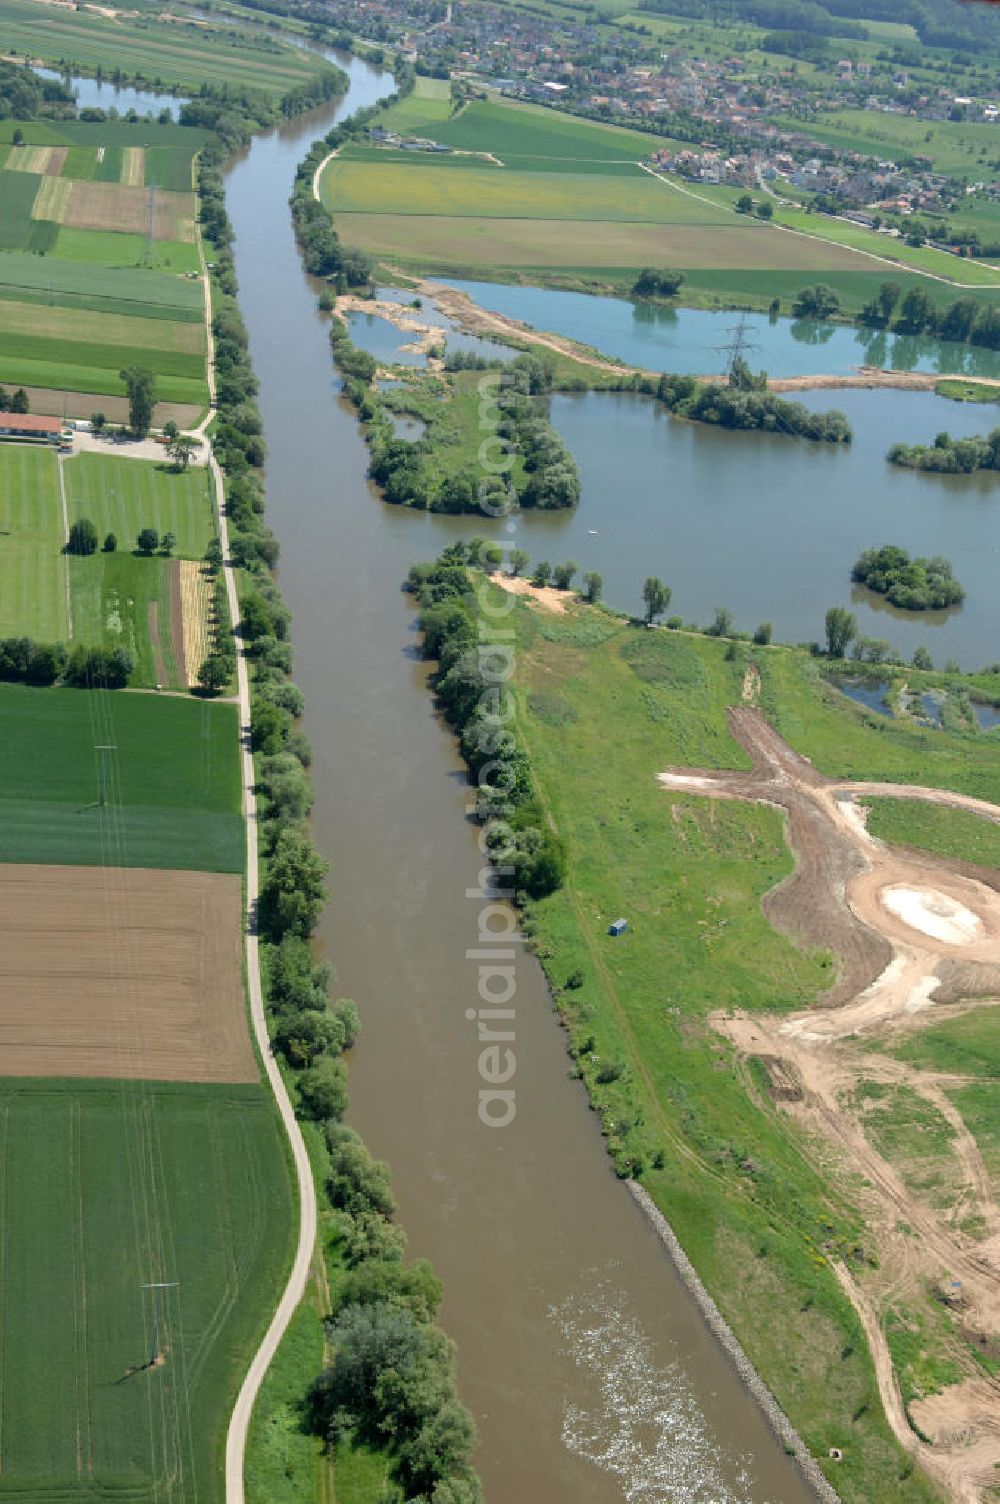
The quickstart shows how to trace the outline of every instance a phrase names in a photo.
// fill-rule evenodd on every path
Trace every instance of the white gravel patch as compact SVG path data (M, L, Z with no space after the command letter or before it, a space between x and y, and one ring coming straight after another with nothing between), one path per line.
M953 945L965 945L977 939L982 929L982 923L978 916L965 906L933 889L920 890L904 887L889 887L882 892L881 899L886 908L909 926L941 942Z

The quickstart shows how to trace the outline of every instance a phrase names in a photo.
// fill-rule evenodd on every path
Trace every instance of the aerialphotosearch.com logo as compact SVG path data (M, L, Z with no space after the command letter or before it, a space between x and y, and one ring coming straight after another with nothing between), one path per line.
M466 889L466 897L479 900L478 945L466 951L466 959L478 962L478 1007L466 1010L466 1019L478 1023L479 1119L488 1128L506 1128L516 1117L516 1093L512 1084L516 1071L516 949L523 941L511 903L515 891L499 881L514 876L515 835L506 818L514 809L509 800L512 765L509 759L516 746L513 724L515 705L508 684L515 670L514 631L504 623L517 602L509 593L498 603L485 580L476 592L477 672L481 690L478 707L478 749L485 759L478 772L476 801L467 808L480 819L479 848L486 862L479 872L478 887ZM501 419L498 397L508 375L493 371L479 380L479 430L485 434L477 453L481 474L477 495L481 511L492 519L507 516L510 504L509 475L515 460L510 441L498 431ZM491 541L490 547L502 554L513 549L516 524L510 516L505 524L506 537Z

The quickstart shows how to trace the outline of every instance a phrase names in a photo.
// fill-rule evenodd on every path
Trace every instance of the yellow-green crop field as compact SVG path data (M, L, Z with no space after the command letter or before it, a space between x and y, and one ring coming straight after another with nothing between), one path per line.
M405 214L509 218L626 221L673 224L680 223L732 224L732 216L726 209L680 196L636 166L628 175L589 174L582 172L513 171L499 166L456 168L437 164L413 154L408 161L336 160L323 177L323 201L336 213Z

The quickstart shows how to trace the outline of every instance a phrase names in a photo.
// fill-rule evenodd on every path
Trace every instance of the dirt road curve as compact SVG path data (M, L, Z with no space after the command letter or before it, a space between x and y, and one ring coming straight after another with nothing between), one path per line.
M247 829L247 894L246 969L255 1038L290 1146L296 1174L299 1208L298 1241L291 1271L275 1312L245 1377L232 1414L226 1440L225 1473L225 1504L244 1504L244 1462L247 1434L254 1403L265 1375L306 1288L316 1236L317 1221L316 1194L307 1150L290 1100L271 1049L264 1009L256 921L259 887L255 777L250 741L250 698L246 657L241 647L238 658L238 692L241 747L241 765ZM239 621L239 606L229 546L222 475L213 453L210 460L214 480L229 610L235 627Z
M222 471L210 449L209 462L212 477L228 604L238 646L237 671L242 777L247 838L246 889L246 970L254 1037L288 1140L295 1169L299 1207L298 1241L287 1283L237 1396L226 1438L225 1465L225 1504L244 1504L244 1464L247 1433L254 1404L265 1375L306 1288L317 1231L316 1196L309 1157L288 1093L271 1049L264 1009L256 919L259 891L255 778L250 741L250 700L247 661L238 633L240 615L234 568L230 552ZM198 248L205 288L208 349L207 370L210 395L214 403L216 392L210 289L201 234L198 230ZM195 433L201 435L214 413L212 407Z
M892 1296L939 1287L960 1289L961 1327L972 1337L995 1343L1000 1337L1000 1208L978 1145L945 1088L963 1084L959 1078L938 1077L862 1048L865 1035L919 1029L943 1003L972 997L1000 1002L1000 874L881 843L867 833L862 796L911 797L966 810L1000 823L1000 805L926 787L844 782L826 777L787 745L753 705L753 685L744 685L744 705L729 711L731 732L752 759L750 772L669 768L656 776L665 790L691 795L762 802L782 810L796 871L765 897L762 907L773 924L802 945L832 949L839 963L836 981L815 1009L792 1015L718 1014L711 1021L745 1055L761 1058L790 1113L814 1134L819 1132L863 1191L870 1228L879 1248L881 1292L840 1266L835 1270L868 1335L887 1419L900 1441L958 1504L978 1504L1000 1465L1000 1382L977 1374L920 1403L922 1428L935 1444L919 1441L902 1401L878 1309ZM867 1135L857 1089L862 1078L904 1087L922 1097L948 1123L956 1206L951 1213L915 1194L897 1165L888 1163ZM975 1238L966 1230L973 1220L983 1229Z

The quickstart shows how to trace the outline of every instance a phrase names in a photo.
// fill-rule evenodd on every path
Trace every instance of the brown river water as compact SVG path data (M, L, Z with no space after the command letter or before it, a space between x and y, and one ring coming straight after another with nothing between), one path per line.
M357 998L364 1031L351 1068L351 1122L390 1164L412 1255L429 1257L445 1284L442 1322L458 1345L460 1390L481 1431L478 1462L490 1504L801 1504L812 1497L708 1331L653 1233L612 1170L582 1087L568 1077L569 1060L538 963L522 953L516 965L516 1119L500 1130L478 1120L477 1026L466 1015L478 1002L476 949L481 899L467 897L482 864L466 809L468 791L452 738L436 719L417 651L411 603L398 587L410 563L433 554L467 525L385 507L366 479L366 450L350 409L340 401L323 320L295 249L286 206L296 163L332 120L390 90L389 77L353 60L349 96L257 140L232 166L227 182L241 290L268 441L269 519L281 542L280 584L294 615L296 676L307 698L306 727L315 745L316 837L331 866L332 899L320 935L337 969L336 993Z

